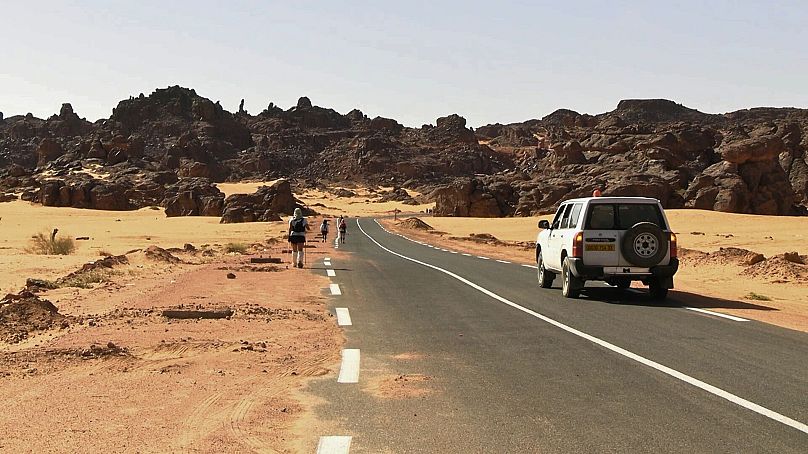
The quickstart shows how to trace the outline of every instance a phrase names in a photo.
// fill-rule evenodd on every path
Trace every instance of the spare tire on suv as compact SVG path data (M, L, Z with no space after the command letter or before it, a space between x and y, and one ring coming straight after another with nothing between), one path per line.
M651 267L660 263L666 255L668 250L668 236L661 228L650 222L639 222L625 232L621 245L621 250L624 258L634 265L641 267Z

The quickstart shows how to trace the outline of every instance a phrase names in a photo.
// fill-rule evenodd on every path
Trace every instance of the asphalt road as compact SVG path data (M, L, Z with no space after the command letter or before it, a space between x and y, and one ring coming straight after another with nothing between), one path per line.
M561 298L558 279L552 289L538 288L535 269L441 251L384 231L372 218L351 222L347 243L340 248L351 253L348 263L333 263L342 295L333 297L333 307L349 307L353 325L346 328L347 348L361 349L360 383L337 383L334 379L312 383L311 390L325 401L316 411L342 434L352 436L350 452L458 452L471 453L576 452L808 452L808 335L753 321L740 322L687 310L673 301L660 305L641 295L604 287L588 288L578 301ZM403 374L424 374L432 378L425 384L431 394L401 399L378 397L371 388L381 378ZM397 359L403 352L416 359Z

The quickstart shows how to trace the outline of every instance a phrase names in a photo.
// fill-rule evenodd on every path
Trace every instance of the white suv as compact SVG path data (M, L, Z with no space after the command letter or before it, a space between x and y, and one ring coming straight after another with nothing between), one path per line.
M536 243L536 257L539 285L544 288L550 288L557 274L562 275L562 294L566 297L577 298L586 280L598 280L623 289L628 288L633 280L641 281L649 287L653 299L665 299L669 288L673 288L673 276L678 269L676 235L671 231L661 203L656 199L640 197L592 197L567 200L561 204L551 224L544 219L538 223L540 230Z

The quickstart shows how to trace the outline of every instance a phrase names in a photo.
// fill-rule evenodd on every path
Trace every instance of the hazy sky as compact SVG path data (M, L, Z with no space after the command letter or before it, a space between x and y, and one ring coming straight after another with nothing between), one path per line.
M76 112L92 121L109 115L119 100L174 84L192 88L234 112L243 97L248 111L258 114L270 101L287 109L301 96L309 96L314 104L346 112L357 107L367 115L392 117L409 126L419 126L456 111L475 125L539 118L561 107L594 114L612 110L620 99L664 97L707 112L723 112L761 105L808 107L808 1L483 1L142 1L36 1L0 0L0 110L7 116L30 112L42 118L57 112L62 102L71 102Z

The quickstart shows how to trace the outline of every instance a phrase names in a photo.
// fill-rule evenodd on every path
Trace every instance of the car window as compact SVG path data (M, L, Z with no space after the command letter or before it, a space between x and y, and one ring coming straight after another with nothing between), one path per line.
M593 204L589 211L586 228L598 230L608 230L612 229L625 230L629 229L639 222L650 222L663 229L667 229L658 206L654 204L622 203L624 204Z
M578 203L573 205L569 219L569 227L573 228L573 227L577 226L580 215L583 205L583 204Z
M614 205L610 204L592 204L589 212L589 216L587 224L587 228L597 230L603 230L614 229L615 227Z
M650 222L665 230L666 227L658 206L654 204L619 204L617 215L619 229L629 229L636 224L640 222Z
M564 212L568 205L563 205L561 206L560 206L557 212L551 225L551 229L556 229L560 227L561 222L561 218Z
M560 226L560 228L565 229L563 228L568 228L570 212L571 212L572 204L568 204L565 209L562 218Z

